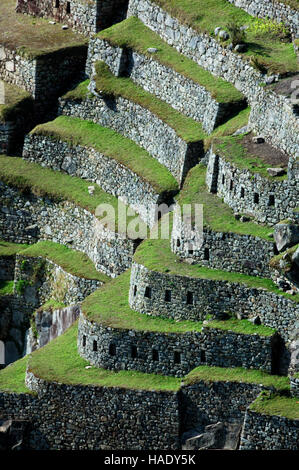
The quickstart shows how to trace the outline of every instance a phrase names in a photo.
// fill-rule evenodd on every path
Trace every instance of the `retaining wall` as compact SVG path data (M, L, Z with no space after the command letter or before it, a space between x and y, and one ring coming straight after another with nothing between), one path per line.
M0 203L2 207L0 213L0 238L17 243L33 243L39 240L49 240L69 246L86 254L93 262L97 270L114 277L129 268L132 261L132 257L138 243L137 241L126 239L120 234L112 232L103 226L95 216L86 210L76 206L72 203L67 201L56 201L47 197L39 197L30 193L22 194L18 189L0 182Z
M149 226L153 226L155 222L155 204L169 203L172 195L166 192L160 194L154 189L152 185L141 176L136 174L130 169L111 157L102 154L94 149L81 146L71 146L65 142L52 139L48 137L31 134L26 137L23 152L23 157L32 162L35 162L58 171L66 172L70 175L89 180L96 183L106 192L122 199L126 200L128 204L132 207Z
M169 333L133 330L110 327L89 321L81 314L79 325L78 342L78 350L80 355L98 367L114 370L136 370L147 373L156 373L164 375L174 375L178 377L182 377L199 365L204 364L211 366L230 367L240 367L260 369L271 372L272 364L272 351L274 337L263 337L256 335L246 335L209 328L203 328L202 332Z
M258 413L247 409L241 437L240 450L298 450L299 428L299 420L292 420L282 416L271 416Z
M289 6L277 1L261 0L227 0L231 3L238 7L243 9L251 15L263 18L270 18L277 22L282 22L289 27L289 28L297 37L299 33L299 12Z
M92 76L92 64L98 61L103 61L107 63L115 75L119 76L128 74L133 81L148 91L169 104L175 109L193 119L202 123L204 129L207 133L211 133L215 127L224 122L226 118L245 106L245 99L236 102L226 103L219 103L212 97L211 93L197 83L155 60L155 54L150 58L140 53L128 48L121 49L112 45L108 41L97 38L93 38L89 44L87 73Z
M203 141L188 143L178 136L174 130L155 115L148 110L130 101L121 97L110 97L106 96L102 98L97 97L91 98L87 98L81 101L73 101L60 99L60 113L66 115L77 117L83 119L90 120L103 126L111 128L117 132L129 138L146 150L155 158L169 170L180 184L190 168L196 164L204 156Z
M95 0L87 2L83 0L81 2L77 0L59 0L59 6L56 7L57 2L54 0L50 1L44 0L17 0L17 13L26 13L34 16L51 17L88 36L110 26L115 22L122 21L125 17L128 0Z
M277 181L263 177L257 173L253 173L245 169L240 169L235 165L216 153L212 148L209 153L209 160L206 179L208 187L214 192L237 213L247 213L251 215L259 222L273 225L282 220L293 216L293 213L298 204L298 199L299 189L297 181L290 181L288 178L282 181Z
M169 317L178 320L204 320L207 314L221 318L225 312L234 314L241 318L245 318L259 316L262 324L277 330L284 340L288 341L295 323L298 316L299 307L297 303L285 297L261 288L250 287L240 283L221 280L214 280L167 274L152 271L141 265L133 263L131 275L129 298L129 303L132 309L148 315ZM165 290L171 291L171 301L165 301ZM147 287L150 287L150 299L148 291Z

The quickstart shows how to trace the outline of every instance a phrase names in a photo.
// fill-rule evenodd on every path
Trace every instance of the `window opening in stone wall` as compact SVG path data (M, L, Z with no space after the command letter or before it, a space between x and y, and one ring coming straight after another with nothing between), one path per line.
M86 345L86 337L84 334L83 337L82 346L85 347Z
M171 290L166 290L165 293L165 301L167 302L171 302Z
M194 252L193 249L189 249L188 252L189 255L193 255Z
M71 10L71 6L70 2L67 2L66 6L66 10L67 14L70 14Z
M134 285L134 289L133 293L134 297L136 296L137 292L137 285Z
M152 352L152 360L155 361L159 361L159 353L157 349L153 349Z
M201 350L200 357L200 359L201 363L205 363L206 361L206 357L205 350Z
M245 191L244 187L241 187L240 196L242 198L246 197L245 196Z
M145 297L150 299L151 297L151 289L148 285L145 290L144 298Z
M131 358L133 359L137 358L137 349L136 345L131 345Z
M193 303L193 293L189 291L187 293L187 304L192 305Z
M97 342L95 339L93 342L93 351L96 352L97 350Z
M257 204L259 203L259 194L258 193L254 193L254 203Z
M204 260L209 260L210 258L209 250L210 249L206 248L204 250Z
M55 4L55 8L59 8L60 6L60 0L56 0Z
M229 188L231 192L233 189L233 180L231 180L230 183L230 187Z
M110 343L109 348L109 355L111 356L115 356L116 354L116 347L115 343Z
M180 239L177 239L177 247L180 247L181 244Z
M179 364L181 363L181 353L177 351L175 351L174 354L174 363Z
M275 204L275 199L274 195L269 195L268 207L269 206L274 206Z
M224 185L225 181L225 177L223 173L222 178L222 185Z

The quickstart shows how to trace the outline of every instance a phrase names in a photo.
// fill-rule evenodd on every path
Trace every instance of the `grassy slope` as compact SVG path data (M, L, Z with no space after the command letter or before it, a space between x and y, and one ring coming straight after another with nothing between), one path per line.
M0 256L12 256L28 247L28 245L24 244L18 244L9 242L2 240L0 240Z
M134 256L134 261L144 266L153 271L157 271L166 275L176 275L200 279L206 279L218 281L223 281L239 283L252 288L265 289L278 295L283 296L291 300L295 303L299 302L299 294L293 296L285 293L277 288L272 280L247 275L234 272L229 272L213 269L198 265L190 265L181 261L171 250L168 239L162 240L145 240L137 249Z
M9 84L5 82L2 82L3 86L4 98L5 103L3 104L1 99L0 110L0 121L4 122L13 120L17 118L20 113L24 113L32 110L33 100L30 94L14 85Z
M257 155L249 153L245 147L241 143L243 136L231 136L219 138L214 140L213 145L214 152L218 154L228 161L235 165L240 169L250 170L249 171L254 174L256 173L263 177L273 181L281 181L287 179L287 175L276 177L270 176L266 169L269 168L269 163L266 163ZM277 163L276 165L271 165L274 167L280 167Z
M95 65L96 73L95 79L97 91L107 95L111 95L116 97L120 96L141 106L147 109L172 128L174 129L178 136L187 142L194 142L204 140L206 136L201 124L175 110L165 102L160 100L153 95L134 83L130 78L124 77L115 77L110 71L109 67L104 63L100 61Z
M33 353L29 362L30 368L37 376L49 381L53 380L62 383L76 385L78 384L111 387L119 387L132 389L149 390L164 390L177 391L180 385L181 380L173 377L168 377L131 371L125 371L115 372L93 367L86 369L85 368L89 363L78 355L77 348L77 324L68 329L65 334L55 339L43 348Z
M103 287L92 294L85 299L82 305L82 309L86 317L91 321L97 322L105 326L123 329L131 329L141 331L147 331L173 333L183 333L189 331L201 331L202 327L202 322L185 321L179 322L170 319L159 317L151 317L134 311L129 307L128 300L128 294L130 283L130 271L128 271L112 281L108 285ZM114 292L117 292L117 296L115 296Z
M117 198L104 192L99 186L95 185L95 190L93 196L88 193L89 182L76 177L72 177L50 169L44 168L37 164L33 163L29 163L17 157L7 157L0 154L0 180L8 184L14 185L23 191L29 190L38 196L48 196L58 200L67 200L85 209L94 214L98 206L103 203L111 205L115 211L116 228L117 228L118 202ZM128 224L136 216L127 216Z
M263 393L249 406L251 410L262 414L269 415L282 416L290 419L294 419L299 420L299 402L298 397L294 397L280 396L277 394L272 395Z
M6 281L0 280L0 297L3 296L13 294L14 286L14 281Z
M186 376L184 381L185 385L190 385L202 381L209 381L213 382L222 381L226 381L246 383L255 383L270 387L274 387L278 390L290 390L289 381L288 377L271 375L269 373L258 370L238 368L225 368L219 367L199 366L192 371Z
M26 387L24 382L28 356L26 356L21 359L8 366L4 369L0 371L0 391L6 391L12 393L31 393Z
M201 33L206 32L212 36L216 27L221 27L225 29L228 23L234 18L241 25L250 25L255 19L243 10L234 6L226 0L152 0L172 15ZM265 66L270 73L278 73L293 72L298 70L298 66L295 52L291 43L284 43L280 41L275 37L271 38L269 34L261 36L253 32L247 32L246 42L249 49L243 55L249 59L253 56L258 59L259 63Z
M92 122L66 116L60 116L53 121L43 124L37 126L31 133L35 135L41 135L48 136L56 140L62 140L67 142L72 145L79 145L87 147L91 147L103 154L114 159L125 166L129 168L143 179L149 182L158 193L166 191L178 191L178 184L174 178L167 169L154 158L128 138L124 137L112 130L101 126Z
M48 241L42 241L31 246L20 252L21 255L31 257L41 257L49 259L60 266L68 272L76 276L88 279L94 279L103 282L108 282L110 278L96 270L91 260L84 254L78 251L69 248L63 245Z
M0 13L0 44L12 49L16 49L20 53L30 57L35 57L60 50L60 54L67 51L63 51L70 47L80 47L87 44L87 40L79 34L74 33L71 29L62 31L61 24L54 25L50 25L46 19L40 18L36 18L26 15L15 13L15 0L1 0Z
M129 47L153 59L183 75L206 88L217 101L225 103L237 101L244 99L243 95L231 84L220 78L214 76L195 63L195 62L181 54L175 49L170 46L155 33L144 25L138 18L131 17L126 20L98 33L98 37L106 40L112 44L121 47ZM157 52L153 54L146 50L151 47L157 48Z

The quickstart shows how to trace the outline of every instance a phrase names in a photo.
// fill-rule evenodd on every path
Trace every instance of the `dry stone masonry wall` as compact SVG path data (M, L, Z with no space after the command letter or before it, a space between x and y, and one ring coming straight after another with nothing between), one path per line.
M262 324L277 330L285 341L289 341L291 332L298 317L299 308L297 303L288 298L261 288L250 287L240 283L221 280L204 279L165 274L150 270L139 264L133 263L131 275L129 302L132 309L145 314L156 316L162 316L179 320L190 320L197 321L204 320L208 314L221 318L224 313L234 314L241 318L246 318L259 316ZM171 291L171 301L166 300L165 291Z
M271 372L272 368L272 350L274 337L265 337L254 335L238 334L211 328L203 328L202 332L168 333L122 329L104 326L99 323L91 322L81 314L79 323L78 342L78 350L80 355L98 367L115 370L137 370L142 372L176 376L182 377L196 367L203 364L211 366L256 368Z
M148 152L169 170L179 183L181 183L189 169L196 164L203 155L203 145L202 141L188 143L178 136L174 129L173 129L151 112L141 106L121 97L109 97L99 98L96 97L92 98L87 98L83 101L60 100L60 112L63 114L76 117L83 119L90 120L103 126L111 128L134 141Z
M2 207L0 214L0 238L17 243L31 243L41 240L48 240L67 245L86 254L94 263L97 269L113 277L121 273L130 266L137 242L133 240L126 239L120 234L112 232L103 226L95 216L86 210L75 206L72 202L62 201L58 202L45 197L37 197L31 194L24 196L16 188L0 183L0 203Z
M277 22L282 22L289 27L292 33L298 36L299 34L299 14L297 10L293 9L289 6L278 1L260 0L227 0L231 3L238 7L243 9L253 16L264 18L270 18Z
M120 76L125 73L129 75L132 80L146 90L169 104L175 109L185 114L189 117L197 121L202 122L204 130L208 133L212 133L213 129L223 122L228 115L232 114L246 105L244 99L234 103L218 103L206 89L193 81L160 63L155 58L155 54L150 58L133 50L127 48L121 49L100 38L95 38L90 41L88 56L89 65L99 60L107 63L115 75Z
M71 145L66 142L61 141L47 137L31 134L26 137L23 150L23 157L32 162L38 163L59 171L65 172L70 175L75 176L95 182L106 192L120 198L125 199L132 208L137 211L143 220L151 226L155 224L155 204L167 203L171 195L167 193L158 194L151 184L139 175L113 158L104 155L92 148L83 147L79 145Z

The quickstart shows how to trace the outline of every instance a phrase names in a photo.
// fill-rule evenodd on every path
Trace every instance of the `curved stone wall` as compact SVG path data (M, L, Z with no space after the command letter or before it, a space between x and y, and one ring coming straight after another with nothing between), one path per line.
M96 217L86 210L67 201L58 202L47 197L39 197L32 194L23 194L17 189L0 182L0 204L2 208L0 214L0 237L8 241L19 243L31 243L41 240L49 240L69 246L86 254L93 262L97 270L114 277L130 267L133 254L138 243L137 241L126 239L121 235L110 231L102 225Z
M218 329L204 327L201 332L193 331L182 333L155 332L123 329L105 326L99 323L91 322L81 313L78 332L78 350L80 355L97 367L114 370L137 370L143 372L182 377L198 366L203 364L211 366L230 367L239 367L260 369L271 372L272 368L272 353L274 337L265 337L254 335L238 334Z
M194 264L198 264L212 268L228 271L234 271L250 275L265 277L271 277L271 271L269 267L269 262L275 253L275 247L274 242L267 241L263 239L249 235L244 235L231 232L226 233L213 231L209 229L204 229L203 234L203 243L197 249L196 245L190 245L190 238L188 235L188 228L184 229L183 221L174 216L173 228L171 236L171 249L177 256ZM197 233L197 238L200 239L201 233Z
M134 82L141 86L147 91L155 95L160 99L168 103L175 109L193 119L202 123L205 131L210 133L229 116L245 105L245 100L234 103L219 103L212 97L211 93L197 83L155 60L155 55L151 58L128 48L121 49L100 38L94 38L90 41L88 55L90 64L95 63L97 61L103 61L107 63L115 75L121 75L126 71Z
M146 150L155 158L169 170L179 183L182 182L189 169L197 163L204 154L203 145L202 141L191 143L187 143L176 134L175 130L170 127L155 115L148 110L136 104L121 97L105 97L103 98L95 97L93 99L88 98L83 101L75 101L60 99L60 113L65 115L77 117L83 119L90 120L103 126L111 128L117 132L129 138Z
M293 217L294 211L298 204L299 185L296 181L292 182L288 179L281 181L277 181L263 177L257 173L253 173L248 170L239 168L219 155L214 153L212 147L209 153L209 161L207 171L207 184L213 180L213 185L212 189L219 197L223 198L223 202L227 204L237 213L247 213L251 215L259 222L273 225L286 218Z
M171 194L165 193L158 194L151 184L139 175L120 163L115 159L106 156L91 148L83 147L79 145L75 146L62 141L54 140L48 137L30 134L25 139L23 151L23 157L32 162L38 163L59 171L65 172L71 175L86 179L96 183L106 192L122 199L126 200L128 204L132 207L149 226L153 226L155 222L155 204L169 203L171 199Z
M270 18L278 22L282 22L290 28L291 32L298 36L299 32L299 12L296 10L285 4L275 0L274 1L264 0L226 0L238 7L243 9L251 15L263 18Z
M23 294L26 302L29 303L31 300L33 308L36 308L43 304L51 298L66 305L75 304L82 301L102 284L101 281L79 277L67 272L60 266L48 259L40 257L32 257L21 254L17 254L16 258L15 273L15 283L22 282L25 287Z
M156 316L162 316L179 320L204 320L208 313L219 318L225 313L232 313L241 318L245 318L259 316L262 324L277 330L284 340L288 341L299 312L299 305L290 299L264 289L251 287L241 283L218 280L204 279L165 274L150 270L139 264L133 263L131 275L129 302L132 309L141 313ZM164 300L166 290L171 292L171 301Z

